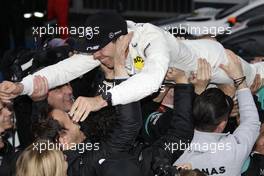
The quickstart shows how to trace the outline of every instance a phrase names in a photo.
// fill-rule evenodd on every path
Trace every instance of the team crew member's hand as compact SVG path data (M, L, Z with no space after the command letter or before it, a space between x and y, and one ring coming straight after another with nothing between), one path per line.
M90 112L92 112L97 111L106 106L107 106L107 102L100 96L95 96L97 97L78 97L76 101L74 103L69 114L74 122L84 121L88 116Z
M261 80L262 82L260 74L256 74L253 84L250 86L250 89L253 94L257 93L257 91L261 88L262 84Z
M22 93L23 89L23 85L20 83L15 83L8 81L4 81L4 82L0 84L0 99L4 102L9 102L13 99L20 95Z
M166 75L165 79L170 81L174 81L176 83L180 83L178 84L184 83L182 84L188 83L188 79L184 71L181 70L173 67L171 68L169 68Z
M250 88L252 92L252 93L256 93L258 89L262 87L264 84L264 78L261 79L261 77L258 73L255 77L253 84L253 86L252 84ZM254 59L250 61L250 63L255 64L260 62L264 62L264 57L255 57ZM260 85L259 86L259 81L260 81ZM257 81L258 83L256 83Z
M237 55L232 52L233 51L227 50L226 51L228 57L229 63L226 65L220 64L220 66L219 67L224 70L231 79L236 80L241 78L245 76L244 75L241 62L237 56ZM246 88L247 86L244 80L237 88L239 89Z
M169 68L165 77L165 80L172 81L174 81L176 83L187 83L188 81L188 79L184 71L178 69L173 67L172 67L170 68ZM164 90L154 99L152 100L155 102L159 102L164 101L161 103L169 104L173 105L173 89L169 90L171 89L168 87L164 87Z
M190 82L194 85L195 89L195 93L199 95L200 94L205 90L209 83L211 79L212 75L211 66L206 60L207 59L200 59L202 58L198 59L198 64L197 73L192 75L191 74Z
M168 69L165 79L169 81L174 81L176 83L182 82L186 82L187 81L188 83L188 79L186 77L185 72L176 68L172 67Z

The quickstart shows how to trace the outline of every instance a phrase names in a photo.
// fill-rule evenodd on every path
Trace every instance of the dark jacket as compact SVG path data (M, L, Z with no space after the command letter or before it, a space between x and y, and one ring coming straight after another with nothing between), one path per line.
M180 150L178 146L186 144L187 145L192 139L194 131L194 128L192 116L192 106L193 100L195 95L193 86L189 84L177 84L174 88L174 107L173 112L168 114L166 112L159 118L163 118L162 116L172 115L172 117L167 133L159 139L149 148L143 150L142 155L143 157L141 161L142 167L142 171L144 172L144 176L148 176L153 175L159 172L160 168L169 167L167 166L172 166L175 160L179 158L184 151L185 150Z
M245 176L263 176L264 174L264 155L259 154L255 153L255 154L252 155L254 156L250 156L250 164L248 170L242 175Z
M8 176L15 175L15 173L16 161L18 157L21 152L21 150L20 149L16 150L15 149L7 140L3 139L4 147L0 149L0 175L3 176Z

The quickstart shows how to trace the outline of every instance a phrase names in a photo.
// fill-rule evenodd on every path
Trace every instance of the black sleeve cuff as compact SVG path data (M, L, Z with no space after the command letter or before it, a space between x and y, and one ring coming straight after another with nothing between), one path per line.
M115 79L114 81L115 85L118 85L124 81L128 80L126 79Z

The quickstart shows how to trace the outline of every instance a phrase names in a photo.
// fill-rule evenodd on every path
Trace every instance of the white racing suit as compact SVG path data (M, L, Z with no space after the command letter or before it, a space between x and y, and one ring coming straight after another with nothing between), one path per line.
M205 58L212 65L212 82L217 83L233 83L231 79L219 68L219 63L227 64L228 60L224 48L220 43L210 40L178 40L168 32L160 28L148 23L143 24L138 24L128 21L128 32L133 31L133 36L129 46L129 50L128 57L126 61L126 68L129 74L132 75L129 79L109 90L112 95L112 105L125 104L139 100L149 95L158 90L162 83L166 74L168 67L175 67L185 71L188 73L197 69L197 58ZM92 55L73 55L73 56L54 65L45 68L34 74L45 76L48 80L49 89L66 83L80 76L98 66L101 62L94 60ZM264 71L242 60L242 63L248 85L251 85L257 72L263 72L262 78L264 75ZM29 75L22 80L22 84L24 85L24 90L22 94L26 94L31 95L33 91L33 76Z

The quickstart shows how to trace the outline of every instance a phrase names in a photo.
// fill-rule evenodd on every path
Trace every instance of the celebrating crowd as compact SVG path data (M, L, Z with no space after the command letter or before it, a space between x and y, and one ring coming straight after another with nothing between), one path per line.
M188 40L176 38L169 33L151 24L137 24L123 19L119 14L112 12L100 12L88 18L85 27L98 27L100 33L76 39L60 40L60 45L69 47L73 50L68 56L60 61L48 61L44 63L33 61L36 66L34 71L19 82L14 82L8 79L0 84L0 157L0 175L33 176L139 176L201 176L208 175L231 176L253 176L264 175L264 128L262 124L264 116L264 62L258 59L248 63L213 39ZM9 135L18 132L19 147L11 144Z

